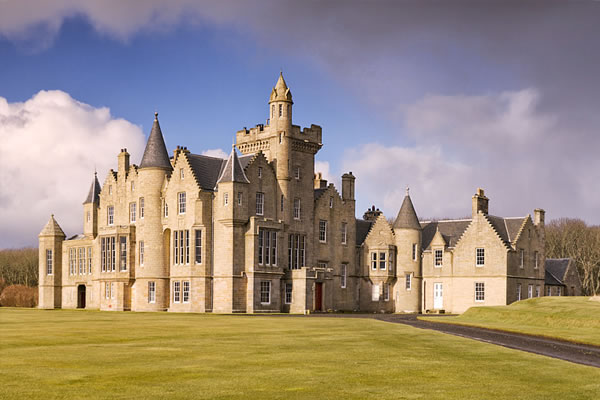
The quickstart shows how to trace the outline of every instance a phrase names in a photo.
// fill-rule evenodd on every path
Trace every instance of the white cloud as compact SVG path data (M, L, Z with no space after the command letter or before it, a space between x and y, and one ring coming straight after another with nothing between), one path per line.
M221 149L209 149L203 152L202 151L202 155L219 158L225 159L229 156L226 152Z
M145 138L140 128L122 119L113 119L108 108L96 108L77 101L63 91L41 91L23 103L10 103L4 98L0 98L0 248L37 244L37 236L52 212L67 235L80 233L82 224L82 205L93 179L94 168L97 172L101 183L110 168L116 169L116 157L120 148L127 148L133 162L138 162L143 152Z

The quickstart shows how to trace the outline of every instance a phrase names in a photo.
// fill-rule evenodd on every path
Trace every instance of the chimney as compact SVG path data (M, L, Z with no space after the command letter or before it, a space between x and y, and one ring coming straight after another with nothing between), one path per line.
M327 180L323 179L322 178L322 174L323 173L319 172L315 174L314 179L314 189L322 189L327 188Z
M125 147L124 149L120 149L122 150L118 156L118 174L123 176L127 174L130 164L130 156Z
M342 175L342 198L345 202L345 200L354 200L355 188L355 178L350 170L350 172Z
M363 218L366 221L375 221L378 216L382 214L382 213L378 208L376 209L374 205L364 213Z
M485 215L489 214L488 213L488 209L489 199L484 195L484 191L482 188L478 188L476 194L472 198L472 217L475 218L479 211Z
M534 224L539 227L544 228L545 224L545 210L538 208L534 210Z

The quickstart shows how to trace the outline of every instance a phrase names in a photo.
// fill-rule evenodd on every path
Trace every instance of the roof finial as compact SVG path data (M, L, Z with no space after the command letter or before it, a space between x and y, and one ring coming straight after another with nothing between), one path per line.
M155 114L155 120L157 120L158 115L158 111L155 111L154 116Z
M409 191L410 189L408 185L406 187L406 196L409 196Z

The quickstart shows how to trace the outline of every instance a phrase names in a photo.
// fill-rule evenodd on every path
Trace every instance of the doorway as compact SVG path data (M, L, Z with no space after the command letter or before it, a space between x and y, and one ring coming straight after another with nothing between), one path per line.
M323 286L322 288L323 283L319 282L315 283L315 311L322 311L322 304L323 290Z
M86 308L86 286L84 285L79 285L77 291L77 308L83 309Z
M443 309L443 284L441 283L434 283L434 309Z

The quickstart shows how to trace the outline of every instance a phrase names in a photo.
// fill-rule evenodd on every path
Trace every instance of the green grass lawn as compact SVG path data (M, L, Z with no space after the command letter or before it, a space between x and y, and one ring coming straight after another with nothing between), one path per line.
M472 307L460 316L446 317L420 317L421 319L430 321L462 324L551 337L576 342L586 343L600 346L600 302L589 300L589 297L541 297L520 301L507 306L483 307Z
M369 319L345 318L269 317L185 314L16 309L0 309L0 399L164 399L216 398L263 399L548 399L597 399L600 392L600 370L457 337Z

